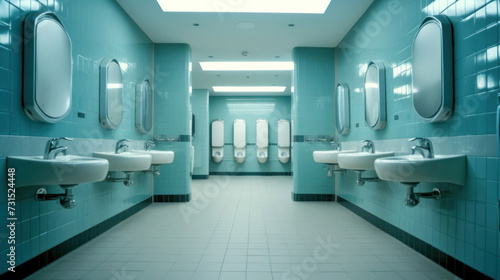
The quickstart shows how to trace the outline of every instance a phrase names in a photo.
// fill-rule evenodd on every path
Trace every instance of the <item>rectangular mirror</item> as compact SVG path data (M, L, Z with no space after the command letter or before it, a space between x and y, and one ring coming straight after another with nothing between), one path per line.
M68 34L61 22L56 15L50 12L31 12L26 18L24 24L24 53L23 86L23 108L30 119L37 121L51 123L57 122L61 120L70 113L72 98L72 62L71 41Z

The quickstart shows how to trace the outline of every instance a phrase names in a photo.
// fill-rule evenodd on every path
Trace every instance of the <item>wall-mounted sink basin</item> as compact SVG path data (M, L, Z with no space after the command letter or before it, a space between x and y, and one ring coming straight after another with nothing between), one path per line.
M466 175L466 156L462 155L435 155L434 158L424 158L419 155L401 156L380 158L375 161L375 169L380 179L388 181L392 181L406 183L431 182L453 183L459 185L465 185Z
M125 152L117 154L113 152L94 152L93 155L95 158L99 158L106 159L109 163L109 171L116 171L129 172L145 170L149 169L151 165L152 158L150 155L130 152Z
M63 188L83 183L96 182L105 180L109 165L107 160L98 158L77 156L73 155L59 156L54 159L45 159L41 156L13 156L7 158L7 164L8 168L15 168L16 172L15 183L15 187L31 186L36 185L59 185Z
M393 156L395 154L392 152L377 152L373 153L365 152L359 152L357 153L347 153L338 155L338 159L339 167L343 169L358 170L375 170L374 163L376 159L380 158Z
M314 151L313 154L313 158L315 162L329 164L338 164L338 156L339 154L348 153L354 153L358 151L354 150L327 150L325 151Z
M132 153L143 154L150 155L152 159L151 161L151 165L158 165L169 164L173 162L175 153L172 151L151 150L150 150L131 150Z

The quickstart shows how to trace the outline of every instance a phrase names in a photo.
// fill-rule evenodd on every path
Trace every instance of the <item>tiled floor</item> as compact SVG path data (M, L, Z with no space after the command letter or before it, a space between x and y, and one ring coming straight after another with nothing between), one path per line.
M153 279L170 279L174 280L193 279L207 280L216 279L238 280L335 279L457 279L455 276L360 218L339 204L328 202L293 202L290 198L292 177L277 177L211 176L209 180L194 180L192 185L193 199L188 203L169 204L165 203L153 204L95 239L34 274L29 279L113 279L118 280Z

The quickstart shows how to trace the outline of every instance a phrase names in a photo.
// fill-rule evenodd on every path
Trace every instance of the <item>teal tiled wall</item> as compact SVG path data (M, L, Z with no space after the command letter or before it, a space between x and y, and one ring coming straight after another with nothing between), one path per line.
M42 155L45 144L49 138L63 136L75 138L74 142L60 143L68 146L68 153L91 156L92 151L111 151L116 140L126 137L135 141L131 144L134 148L141 148L143 140L151 139L151 133L141 134L136 131L134 124L135 84L141 79L152 77L152 42L128 16L116 2L111 0L71 1L0 0L0 105L0 171L6 169L6 156ZM143 175L137 173L133 175L134 185L126 188L122 183L110 183L104 182L81 184L74 189L77 206L72 209L64 209L56 201L42 202L34 202L33 195L38 187L24 187L16 190L16 260L18 265L113 216L126 210L151 196L151 175ZM40 123L32 121L26 116L22 108L22 27L23 21L28 11L48 10L55 12L65 26L72 40L73 68L73 101L70 114L60 122L53 124ZM122 124L116 130L107 130L101 127L98 120L99 101L99 65L103 58L115 57L122 67L124 82L124 111ZM0 274L6 271L7 242L0 242ZM6 174L2 171L0 175L1 189L6 194ZM3 209L7 209L7 195L1 195L0 204ZM63 191L59 186L48 186L49 192L58 193ZM7 228L4 226L0 228L0 237L8 236ZM0 218L6 220L7 210L1 212ZM78 113L85 113L85 118L78 117Z
M170 138L177 139L173 142L157 142L156 149L174 151L175 155L173 164L164 165L160 167L161 176L154 179L154 195L185 195L190 194L191 150L190 128L191 110L191 71L190 67L191 63L191 50L188 44L154 44L154 58L155 76L154 83L155 87L154 108L154 135L164 138Z
M193 176L209 176L209 155L210 151L209 146L210 142L209 121L209 94L208 90L199 90L194 90L191 98L192 110L195 115L195 135L192 140L194 148L195 148Z
M493 278L500 278L499 264L500 238L498 232L499 168L495 134L495 120L500 74L499 62L500 50L499 1L408 1L388 0L374 2L369 9L346 36L337 49L337 68L338 82L347 82L351 89L351 132L347 135L340 135L338 140L356 147L361 139L373 139L378 150L406 148L395 152L402 154L411 152L407 139L413 137L430 137L437 147L436 153L445 152L467 154L467 183L462 187L449 184L420 184L415 191L426 191L439 186L446 194L441 200L422 200L415 208L408 208L403 203L405 191L401 184L389 182L368 183L363 187L356 187L354 174L350 172L338 177L338 195ZM431 124L422 122L413 110L411 96L412 42L418 27L426 16L443 14L449 17L453 25L455 109L452 117L447 122ZM387 127L381 131L370 130L364 124L364 112L362 91L365 66L371 60L382 60L386 68L387 96Z
M209 162L210 172L273 173L277 173L290 172L290 162L283 164L278 160L277 141L277 123L279 119L285 119L290 120L290 96L276 97L239 97L211 96L209 99L209 105L210 125L213 120L218 119L224 119L224 157L222 161L218 163L214 162L211 157L211 147L210 150L210 158ZM233 135L233 123L235 119L244 119L246 122L246 157L244 162L240 164L235 162L234 158ZM267 120L269 125L268 132L269 137L268 158L267 163L258 163L256 155L256 119L263 119Z
M293 176L293 194L334 194L334 177L327 177L326 165L314 162L313 157L313 151L331 149L329 142L318 142L319 138L334 136L334 115L333 111L334 105L335 53L334 48L300 48L293 49L293 60L295 65L293 77L294 92L292 94L292 137L298 137L314 139L314 142L294 141L291 155Z

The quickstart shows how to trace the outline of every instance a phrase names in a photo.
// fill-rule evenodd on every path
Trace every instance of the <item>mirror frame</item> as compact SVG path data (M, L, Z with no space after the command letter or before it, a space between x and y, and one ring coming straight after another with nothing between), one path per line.
M387 120L386 115L386 92L385 71L385 67L382 61L370 61L367 66L364 78L364 95L365 117L365 124L370 128L374 130L380 130L384 128ZM374 125L370 125L368 121L367 106L367 75L369 71L370 67L374 67L378 76L376 79L378 88L378 95L379 103L378 110L379 112L377 120Z
M135 125L137 130L141 133L147 133L152 130L153 124L153 93L151 84L148 79L145 79L136 85L135 120Z
M37 11L29 13L24 22L24 29L23 34L24 38L23 69L23 109L30 119L41 122L50 123L54 123L60 121L68 115L71 110L72 102L72 47L71 40L64 26L57 16L51 12L41 12ZM46 25L51 23L51 27Z
M337 131L340 135L348 134L350 129L350 91L349 87L347 83L338 83L336 87L335 96L336 121L336 127ZM341 93L343 96L343 104L339 104L339 96ZM340 119L341 121L342 118L345 122L341 123ZM342 90L342 92L339 91Z
M100 66L100 95L99 118L100 122L103 127L107 129L116 129L121 123L123 119L123 76L121 68L119 62L115 59L103 59ZM113 110L116 110L119 118L117 123L113 123L110 118L109 113L110 113L109 106L110 104L108 86L109 82L108 71L111 65L116 64L120 70L121 87L117 88L113 87L111 89L115 90L119 90L117 104L122 108L113 107Z
M445 15L427 16L420 26L414 38L412 46L412 56L413 60L412 71L412 101L414 109L418 116L425 122L442 122L447 120L452 115L454 98L453 77L454 68L453 63L453 47L452 26L450 21ZM422 31L425 30L425 34L429 35L429 26L439 27L439 34L433 33L434 37L439 37L439 44L438 49L433 49L435 56L429 55L429 46L435 46L436 42L433 44L422 44L420 41L427 39ZM437 69L439 64L441 72L436 75L428 74ZM433 105L429 104L429 100L440 100ZM425 50L419 47L424 46ZM418 91L423 88L426 90Z
M191 126L192 124L191 129L192 135L190 136L194 137L196 134L196 115L193 113L192 112Z

